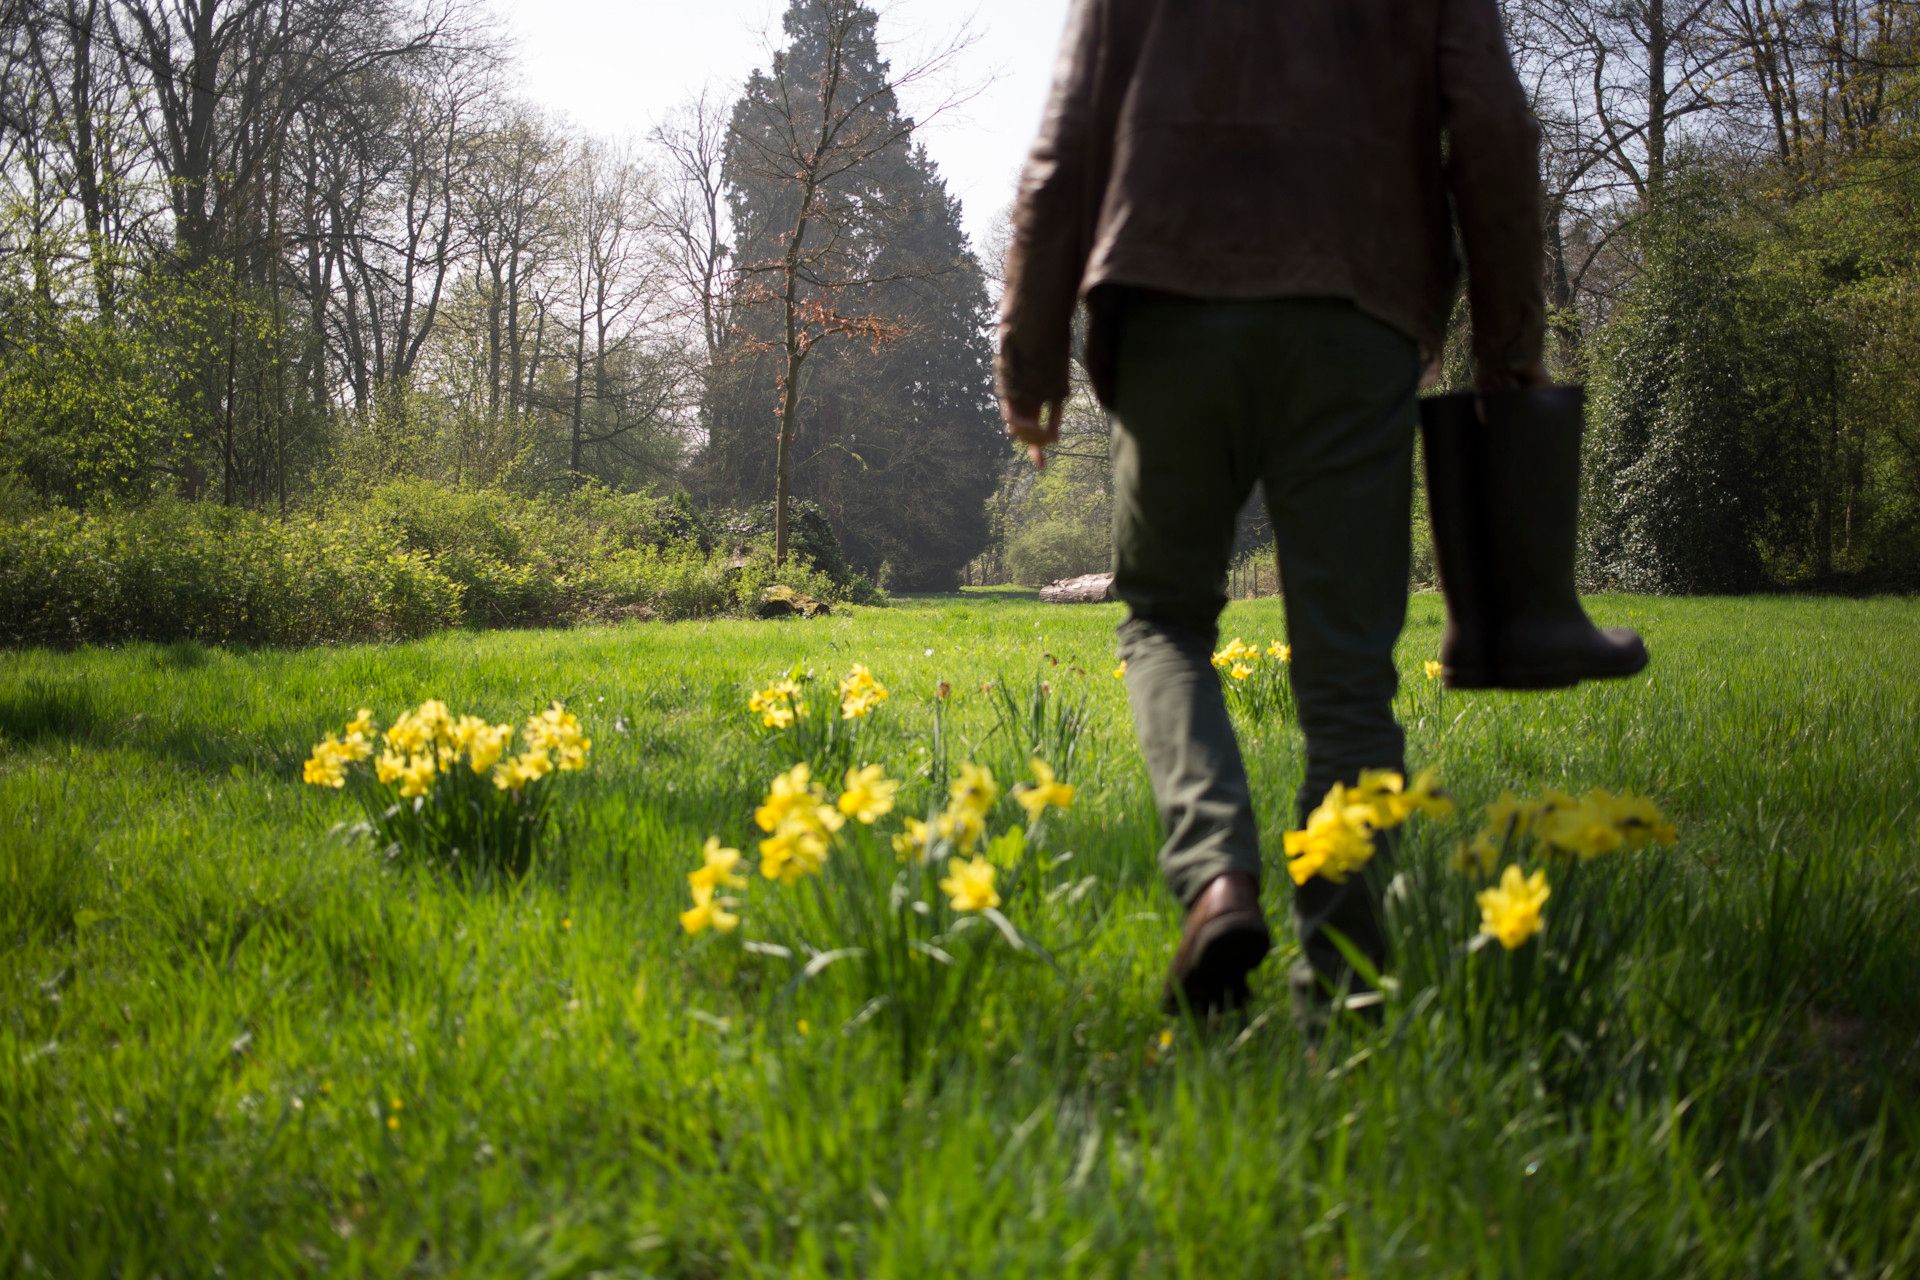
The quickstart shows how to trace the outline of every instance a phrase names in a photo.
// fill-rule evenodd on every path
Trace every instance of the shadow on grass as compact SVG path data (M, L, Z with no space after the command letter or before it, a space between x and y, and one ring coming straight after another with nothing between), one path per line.
M86 684L37 682L20 689L0 690L0 749L14 750L72 744L100 751L132 751L169 763L213 774L231 774L235 769L296 777L308 746L299 741L276 742L262 738L204 732L184 726L158 724L140 715L110 715Z
M103 729L102 714L90 690L81 685L36 683L22 689L0 692L0 739L17 744L34 744L50 740L99 740Z

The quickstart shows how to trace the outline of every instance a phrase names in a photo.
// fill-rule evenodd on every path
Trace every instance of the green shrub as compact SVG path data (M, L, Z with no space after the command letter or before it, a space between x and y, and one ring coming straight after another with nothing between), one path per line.
M0 618L0 641L15 645L194 640L212 643L275 644L416 636L463 622L462 586L442 573L425 553L395 547L370 530L309 519L284 522L246 511L165 502L125 511L85 515L59 511L0 526L0 591L11 605Z
M702 552L696 546L644 547L615 551L587 569L581 584L588 612L601 617L619 617L644 609L664 619L710 616L728 611L737 603L729 582L727 556Z
M778 583L823 601L877 603L884 597L861 578L850 588L797 555L776 572L769 540L755 541L742 553L712 547L685 501L593 490L557 499L525 499L497 492L448 490L428 483L402 480L283 520L255 511L170 501L83 514L61 509L22 512L0 523L0 591L10 606L0 618L0 643L12 645L192 640L220 644L303 644L416 637L449 626L553 625L638 616L681 619L753 612L767 587Z
M1103 524L1069 515L1050 515L1023 526L1007 540L1006 565L1013 582L1037 587L1064 578L1109 570L1112 557L1110 535Z

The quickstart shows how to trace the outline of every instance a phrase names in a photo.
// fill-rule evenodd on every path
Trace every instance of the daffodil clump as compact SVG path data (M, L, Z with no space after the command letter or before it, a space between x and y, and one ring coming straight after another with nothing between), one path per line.
M1375 853L1377 833L1396 828L1418 813L1441 819L1454 813L1454 802L1438 786L1434 771L1423 771L1410 782L1394 770L1364 770L1352 786L1336 782L1318 807L1309 814L1305 828L1283 836L1289 874L1297 886L1316 876L1338 884L1370 862Z
M844 720L861 720L868 716L890 697L889 691L880 684L865 664L855 664L850 671L839 683L840 713Z
M1236 636L1212 656L1212 666L1221 673L1229 703L1234 709L1257 717L1271 711L1286 711L1292 707L1292 693L1288 670L1292 661L1292 647L1276 639L1263 648Z
M537 785L556 774L584 771L592 745L575 716L558 703L528 718L520 728L470 715L454 715L442 701L432 698L398 716L382 733L368 709L361 709L338 733L328 732L303 765L303 781L312 786L353 792L365 812L368 826L394 852L427 857L455 865L525 871L547 816L547 788Z
M824 705L814 687L820 682L813 670L800 662L780 678L749 693L746 710L768 737L781 745L793 760L810 761L830 772L851 763L861 729L892 694L865 664L856 664L838 681L832 703Z
M795 966L794 988L828 970L860 974L857 994L868 1018L883 1009L907 1045L926 1042L930 1023L957 1016L979 975L983 944L1000 938L1018 952L1039 949L1003 912L1032 863L1033 838L1050 812L1071 808L1077 792L1044 759L1029 761L1030 777L1005 792L989 768L970 761L959 764L938 807L921 817L899 813L902 784L877 763L849 765L837 778L823 779L803 760L773 777L752 815L759 876L748 874L746 853L710 836L687 878L691 902L677 917L686 935L743 934L749 952ZM1008 797L1025 813L1027 823L1000 828L995 817Z
M805 718L808 714L801 685L793 678L784 678L750 694L748 705L749 712L759 717L762 727L769 730L782 731L792 728L798 720Z
M758 842L760 876L788 888L824 873L851 821L857 828L872 828L894 811L900 784L876 764L848 768L837 797L814 777L810 765L803 762L774 777L752 820L762 834ZM897 864L925 865L944 852L948 876L939 884L952 910L964 913L1001 905L993 884L1000 864L1025 847L1011 828L987 847L999 860L978 856L1002 790L989 768L963 761L950 786L946 805L928 820L909 816L885 841ZM714 913L739 902L715 895L723 888L745 888L747 883L736 871L741 852L722 845L711 836L702 852L702 865L688 876L696 904L680 918L686 932L731 931L738 918ZM1037 825L1049 810L1071 808L1077 791L1045 762L1035 757L1029 765L1033 780L1012 787L1011 796L1026 813L1030 826Z
M1520 864L1526 857L1579 865L1610 855L1657 845L1673 845L1678 832L1653 801L1639 795L1594 789L1577 797L1550 788L1537 797L1522 799L1507 791L1486 807L1480 831L1457 846L1452 862L1458 872L1485 881L1500 869L1498 881L1475 896L1482 913L1482 935L1509 950L1522 946L1544 929L1543 907L1551 893L1544 868L1527 873Z

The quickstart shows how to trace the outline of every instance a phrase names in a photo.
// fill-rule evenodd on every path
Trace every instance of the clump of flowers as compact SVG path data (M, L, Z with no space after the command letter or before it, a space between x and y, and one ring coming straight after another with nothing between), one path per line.
M863 720L890 697L889 691L880 684L865 664L855 664L850 671L839 683L841 717L846 720Z
M819 873L828 856L831 838L844 825L845 817L828 799L825 789L812 779L810 767L804 761L774 779L764 803L755 810L754 821L768 836L760 841L761 873L765 878L790 885L809 874Z
M1481 936L1513 951L1544 929L1542 910L1551 892L1544 868L1527 873L1519 860L1526 856L1578 865L1615 853L1676 842L1677 831L1650 799L1628 792L1616 793L1594 788L1577 797L1550 788L1536 797L1522 799L1507 791L1486 807L1480 831L1457 846L1452 860L1456 871L1484 880L1505 863L1498 882L1475 895L1482 912Z
M774 776L752 815L760 858L759 888L751 890L741 852L710 836L687 879L692 902L677 918L686 935L746 933L745 948L753 954L794 965L788 994L830 969L859 974L857 1022L883 1015L899 1032L905 1064L918 1044L937 1043L937 1026L966 1015L967 999L995 938L1021 952L1039 949L1003 912L1034 864L1031 841L1047 813L1072 806L1076 790L1038 756L1029 761L1031 777L1010 792L1029 820L988 839L1004 792L989 768L970 761L958 764L939 809L923 816L897 815L902 785L878 764L849 765L832 786L805 760Z
M1617 851L1641 848L1651 844L1672 845L1677 839L1677 831L1650 799L1628 792L1618 793L1595 789L1576 797L1550 788L1535 798L1522 799L1507 791L1486 808L1481 830L1459 846L1454 855L1455 868L1466 874L1491 875L1506 851L1530 846L1549 858L1573 858L1584 862Z
M1234 709L1258 718L1271 711L1286 711L1292 707L1292 692L1287 670L1292 660L1292 647L1276 639L1263 648L1236 636L1212 655L1212 666L1223 673L1229 705Z
M1336 782L1318 807L1310 813L1304 829L1285 833L1284 846L1289 874L1297 885L1317 876L1339 884L1374 857L1376 833L1398 827L1417 813L1442 819L1454 813L1453 800L1437 787L1437 775L1429 769L1409 782L1395 770L1364 770L1352 786Z
M784 730L791 728L797 720L807 715L807 707L802 700L802 688L793 678L784 678L763 689L754 691L749 698L749 711L759 716L763 729Z
M819 679L811 668L800 662L779 678L749 693L746 709L763 731L795 761L810 761L831 775L852 761L860 732L881 705L888 701L891 693L865 664L855 664L837 683L834 700L824 705L814 691Z
M584 771L592 745L575 716L558 703L528 718L520 731L521 749L510 751L516 727L470 715L455 716L441 700L429 699L400 715L381 733L369 709L361 709L337 734L329 732L312 750L302 769L306 784L353 793L364 811L366 828L381 838L389 852L421 857L469 869L503 869L518 875L526 870L548 817L548 788L535 786L554 774Z

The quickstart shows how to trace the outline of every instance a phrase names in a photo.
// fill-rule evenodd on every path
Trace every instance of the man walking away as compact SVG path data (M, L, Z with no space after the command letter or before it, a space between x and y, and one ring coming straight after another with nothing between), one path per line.
M1259 854L1248 780L1212 663L1237 512L1261 484L1278 543L1296 698L1307 755L1299 815L1366 768L1403 769L1403 734L1392 713L1394 645L1406 612L1412 450L1421 370L1440 350L1455 285L1454 217L1468 264L1478 388L1497 393L1543 385L1542 203L1537 172L1538 131L1505 45L1496 0L1075 0L1044 122L1021 179L1001 317L997 383L1009 431L1042 462L1067 391L1071 319L1082 298L1090 308L1086 359L1097 397L1113 411L1115 594L1130 607L1119 637L1132 704L1166 837L1161 866L1188 913L1166 988L1168 1004L1204 1011L1237 1002L1272 941L1258 903ZM1373 882L1356 874L1340 886L1315 877L1296 889L1295 916L1304 954L1295 989L1321 999L1356 980L1328 931L1335 930L1377 966L1386 959Z

